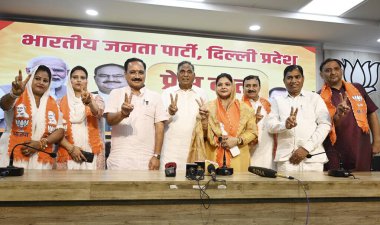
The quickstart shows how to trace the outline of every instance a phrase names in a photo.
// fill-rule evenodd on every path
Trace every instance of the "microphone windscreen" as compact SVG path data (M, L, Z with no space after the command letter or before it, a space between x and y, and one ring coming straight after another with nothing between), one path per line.
M51 154L50 152L50 156L53 158L56 158L57 157L57 153L53 152Z
M165 164L165 168L177 168L177 166L175 162L169 162Z
M248 169L248 171L257 175L264 177L276 178L276 176L277 172L274 170L266 168L261 167L249 166Z
M313 156L311 154L307 154L306 157L307 158L311 158Z
M208 173L212 174L210 173L215 172L215 166L213 164L209 164L207 168Z

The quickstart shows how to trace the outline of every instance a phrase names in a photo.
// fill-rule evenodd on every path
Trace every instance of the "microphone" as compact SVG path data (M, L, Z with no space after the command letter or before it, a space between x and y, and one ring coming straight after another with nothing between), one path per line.
M211 176L213 181L216 181L216 173L215 166L213 164L209 164L207 168L208 174L209 172Z
M345 170L343 167L343 163L341 159L340 153L338 153L339 165L340 168L336 170L332 169L328 170L328 174L329 176L338 177L348 177L353 176L350 171ZM310 158L316 155L319 155L327 152L319 152L321 153L311 154L307 154L306 158Z
M177 166L175 162L169 162L165 164L165 176L168 177L175 177L176 175L176 170Z
M319 152L321 153L312 154L308 154L307 153L306 158L312 158L314 156L326 153L327 152Z
M57 154L53 152L51 153L45 151L28 145L23 143L18 143L20 144L17 144L12 148L9 161L9 165L6 167L4 167L0 168L0 174L2 174L4 176L22 176L24 173L24 168L20 167L17 167L13 166L14 156L14 151L16 147L21 146L25 146L29 148L33 149L37 151L42 152L49 155L50 157L55 158L57 157Z
M226 175L232 175L233 173L233 168L228 168L226 164L226 149L227 148L223 147L223 163L222 167L217 168L216 170L216 174L225 176ZM223 139L221 136L219 137L218 138L219 143L221 143Z
M260 167L253 166L249 166L248 169L248 171L257 175L264 177L274 178L278 177L285 178L291 180L292 180L295 178L291 176L288 176L280 174L276 171L271 169Z

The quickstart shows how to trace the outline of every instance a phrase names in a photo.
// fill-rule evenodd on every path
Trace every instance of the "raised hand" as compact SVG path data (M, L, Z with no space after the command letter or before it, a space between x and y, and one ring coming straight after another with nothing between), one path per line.
M92 99L91 98L91 94L87 91L87 87L85 86L83 86L81 94L81 99L83 104L86 105L90 104Z
M168 110L169 114L173 116L178 110L177 106L178 96L176 93L175 98L176 99L173 99L173 95L171 94L170 93L171 103L168 108Z
M124 102L121 107L121 113L124 117L128 117L132 111L133 111L134 107L131 103L133 94L131 92L131 96L130 94L129 98L127 93L125 93L125 98Z
M22 73L20 69L19 72L18 76L15 77L15 81L12 82L12 91L13 95L18 96L19 96L24 92L25 88L25 87L31 76L31 74L28 75L25 80L22 80Z
M209 112L207 108L203 99L201 97L200 101L196 99L196 101L199 106L199 113L201 117L202 120L207 119L208 119L209 113Z
M256 111L255 118L256 116L256 125L263 117L263 115L261 113L262 106L258 106L257 110Z
M290 129L297 126L297 124L296 117L298 112L298 108L297 107L294 111L294 109L292 106L291 109L290 115L286 120L285 125L287 129Z
M337 117L340 118L346 115L347 115L347 113L352 109L348 106L347 101L347 96L345 93L344 96L340 93L340 102L337 106L336 108L337 108L336 114L337 112Z

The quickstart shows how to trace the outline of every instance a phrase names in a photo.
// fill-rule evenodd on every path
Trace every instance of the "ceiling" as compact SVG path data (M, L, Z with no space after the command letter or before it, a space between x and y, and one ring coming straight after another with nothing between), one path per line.
M0 18L33 21L58 23L65 22L93 25L137 28L142 27L162 31L170 31L189 32L195 34L205 34L222 35L226 37L259 40L264 40L297 43L303 42L321 45L328 48L360 49L366 51L380 53L380 43L375 41L380 38L380 0L368 0L340 17L309 15L296 12L311 0L206 0L202 3L179 2L174 5L169 6L170 0L0 0ZM83 11L88 8L93 8L99 10L99 16L90 18ZM253 24L261 24L262 29L257 32L248 31L248 27Z

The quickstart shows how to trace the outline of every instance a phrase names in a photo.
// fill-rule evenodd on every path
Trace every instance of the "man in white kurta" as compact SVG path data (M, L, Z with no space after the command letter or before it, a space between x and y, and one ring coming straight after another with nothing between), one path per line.
M126 71L125 75L129 86L112 90L107 104L105 110L105 116L108 122L112 127L111 149L110 154L107 160L107 167L111 170L136 170L159 169L164 126L163 123L168 117L163 105L162 100L160 95L146 88L144 84L146 67L142 60L133 58L126 61L125 66Z
M193 130L195 125L196 117L199 113L199 106L197 102L206 101L207 97L205 91L196 86L192 85L195 77L194 67L189 61L184 61L178 64L177 73L178 85L165 89L162 94L162 98L166 109L171 116L170 120L166 122L161 164L161 168L164 168L165 164L169 162L175 162L177 165L177 170L185 170Z
M329 132L331 127L331 120L327 108L322 99L318 94L308 91L302 90L304 79L302 67L295 65L287 66L284 72L284 83L289 93L285 96L279 96L274 99L267 123L269 132L278 134L278 145L274 160L277 164L278 171L323 171L323 165L327 160L326 154L322 154L307 158L307 154L313 154L322 153L325 151L322 144Z
M258 130L258 142L250 147L251 155L250 165L255 166L274 169L273 156L273 134L269 133L265 125L268 118L268 115L271 109L271 105L269 101L259 96L261 85L260 79L258 76L250 75L245 77L243 81L243 93L244 91L243 101L253 108L256 113L256 122Z

